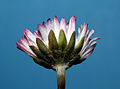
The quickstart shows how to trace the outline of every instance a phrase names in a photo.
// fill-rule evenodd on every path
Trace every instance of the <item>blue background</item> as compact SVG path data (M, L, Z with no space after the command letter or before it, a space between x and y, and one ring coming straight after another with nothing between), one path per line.
M81 64L74 66L68 70L66 72L66 89L120 89L120 55L119 57L120 44L120 0L0 0L0 89L56 89L57 85L56 77L56 73L52 70L48 70L34 63L30 57L23 52L21 51L16 48L16 42L23 36L23 32L25 28L29 28L32 32L37 28L37 24L42 23L43 19L45 22L50 16L50 18L54 18L55 14L57 16L59 20L63 17L65 17L67 22L70 18L72 16L76 16L77 20L77 24L76 29L82 23L87 22L89 25L89 29L95 28L95 33L93 37L100 36L102 39L98 41L97 40L98 44L94 51L94 53L85 61Z

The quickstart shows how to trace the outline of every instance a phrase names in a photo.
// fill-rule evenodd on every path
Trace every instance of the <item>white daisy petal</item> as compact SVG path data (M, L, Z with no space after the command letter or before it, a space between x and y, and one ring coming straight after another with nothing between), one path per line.
M43 40L44 43L46 43L44 44L48 46L48 38L49 30L45 29L47 28L43 26L39 24L38 24L38 28L42 36Z
M36 56L32 51L32 50L19 43L17 41L16 43L18 48L26 53L31 56Z
M86 58L84 57L89 54L89 53L93 51L96 45L96 42L93 42L86 50L81 56L82 58Z
M30 40L34 42L36 38L27 28L26 30L25 28L24 33L29 39Z
M66 25L64 16L61 20L60 25L60 30L63 29L66 35Z
M67 41L68 43L72 34L75 30L76 21L75 16L72 16L70 20L68 30L67 37Z
M54 18L54 30L57 41L58 41L59 36L60 28L59 22L56 16Z

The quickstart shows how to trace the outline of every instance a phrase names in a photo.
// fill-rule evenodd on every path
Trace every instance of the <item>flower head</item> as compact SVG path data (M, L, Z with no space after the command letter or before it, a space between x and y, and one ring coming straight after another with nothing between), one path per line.
M18 48L26 53L33 58L34 61L38 64L46 68L56 70L57 66L59 65L63 65L66 69L72 66L73 65L78 64L85 60L87 57L91 55L96 45L96 40L100 39L100 37L98 37L91 39L89 38L93 35L94 31L93 28L90 32L87 28L88 26L89 25L85 23L80 26L77 31L75 28L76 21L75 16L72 16L68 24L67 22L66 24L65 20L64 16L59 23L58 19L55 15L54 20L52 20L52 22L49 18L46 23L44 21L42 24L38 24L38 30L35 30L33 35L33 33L32 33L27 29L24 30L24 35L19 42L16 42ZM78 34L78 35L75 34L79 33Z

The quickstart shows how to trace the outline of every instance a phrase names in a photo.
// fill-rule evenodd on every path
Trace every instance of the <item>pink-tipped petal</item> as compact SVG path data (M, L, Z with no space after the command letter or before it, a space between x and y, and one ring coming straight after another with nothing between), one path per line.
M83 53L82 57L85 58L86 58L91 55L93 51L96 46L97 42L95 40L87 49L85 52L86 53Z
M63 29L66 34L66 25L64 16L61 20L60 25L60 30Z
M50 18L48 18L47 23L48 24L52 23L50 22Z
M42 38L45 44L48 45L48 35L50 30L49 30L45 27L39 24L37 25L38 27L38 29L42 36Z
M87 30L88 24L84 23L84 24L81 30L80 34L78 34L79 41L84 37L82 36L86 36L86 32L88 35Z
M28 41L23 37L21 37L21 40L19 40L20 43L25 46L28 47Z
M72 16L69 22L69 24L67 34L67 43L69 43L70 38L72 34L75 30L76 20L75 16Z
M38 38L42 39L41 36L38 31L35 30L34 33L34 35Z
M88 45L89 45L94 41L100 39L100 37L96 37L94 38L91 40L90 40Z
M68 32L69 24L70 23L66 23L66 32Z
M53 23L51 23L50 19L50 17L47 21L46 27L49 32L52 28L53 31L54 27L53 29Z
M55 30L57 30L58 32L59 28L59 22L56 16L54 18L54 26Z
M85 35L87 31L88 24L84 23L81 34L81 36L85 36Z
M86 40L88 41L90 38L94 33L94 29L92 29L89 34Z
M40 26L40 25L41 24L37 24L38 30Z
M29 49L28 49L23 45L17 42L16 41L17 47L18 48L30 56L37 56Z
M33 41L34 42L36 38L27 28L24 30L24 35L29 38L29 40Z
M84 59L88 57L88 56L92 56L90 55L92 54L94 49L92 51L85 55L84 55L82 59Z
M47 26L46 24L47 29L51 29L51 24L50 17L47 21Z
M75 31L76 20L75 16L72 16L70 20L68 31L69 29L69 32L73 31L71 32Z
M95 47L97 43L95 40L94 43L93 41L89 47Z
M42 24L45 28L46 24L43 20Z
M88 29L85 36L86 36L87 39L89 33L89 29Z
M93 51L94 47L91 47L87 49L81 56L83 58L85 58L86 55Z
M59 33L60 29L60 25L58 20L56 16L54 18L54 29L52 30L54 30L57 41L58 41Z
M82 50L84 50L87 45L89 42L90 37L93 35L94 31L94 30L93 28L85 39Z

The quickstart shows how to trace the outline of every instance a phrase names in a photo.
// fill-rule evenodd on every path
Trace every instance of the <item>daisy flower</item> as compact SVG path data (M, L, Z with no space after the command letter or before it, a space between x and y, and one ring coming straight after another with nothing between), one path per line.
M87 30L88 24L85 23L80 26L76 31L75 27L76 23L76 19L75 16L72 16L68 24L67 22L66 24L65 20L64 16L59 23L58 18L55 16L53 20L48 19L46 23L44 21L42 24L38 24L38 30L35 30L33 35L33 33L32 33L27 29L24 30L24 36L18 41L20 42L16 42L17 46L17 48L21 50L27 54L31 57L32 57L35 62L40 65L48 69L52 69L56 71L57 73L57 77L58 89L65 89L65 71L73 65L79 64L85 60L86 58L92 54L95 47L97 43L96 40L100 39L100 37L96 37L92 39L90 38L93 34L94 33L94 29L90 30L89 32L88 28Z

